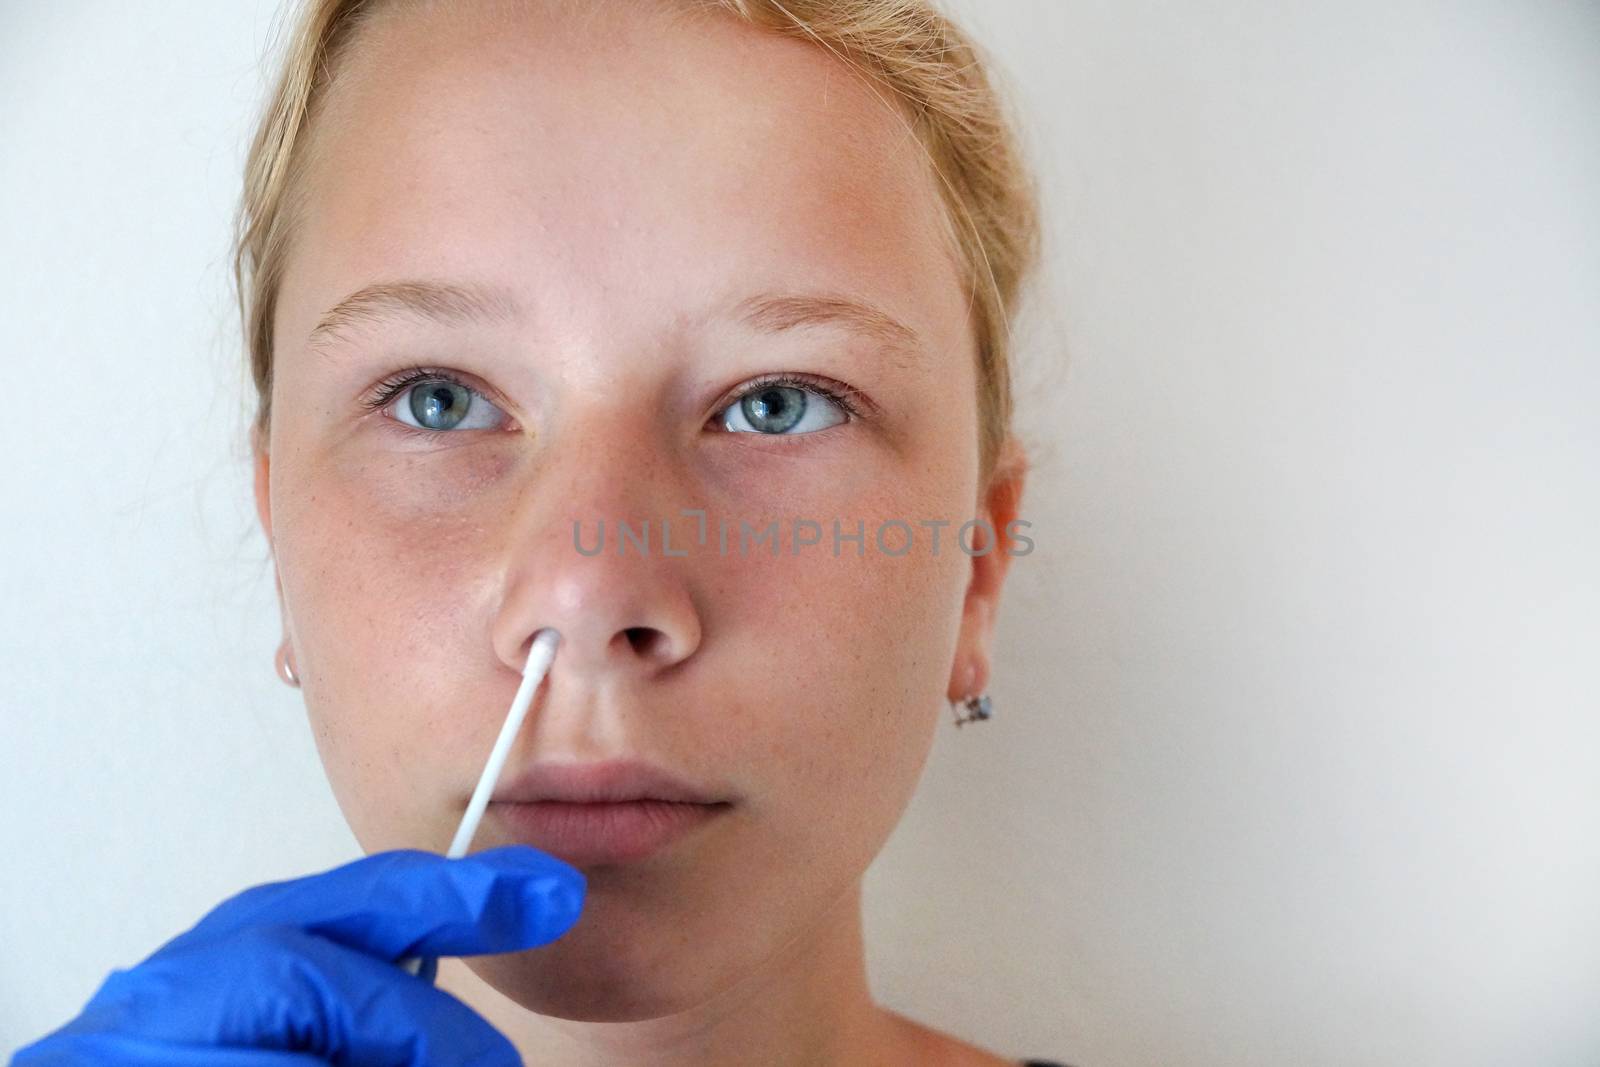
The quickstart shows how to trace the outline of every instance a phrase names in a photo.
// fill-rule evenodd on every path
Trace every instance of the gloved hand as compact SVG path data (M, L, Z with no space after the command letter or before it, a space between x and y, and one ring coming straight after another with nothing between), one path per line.
M579 869L528 845L510 845L451 859L419 850L381 852L320 874L252 887L220 904L197 924L130 969L113 971L75 1020L14 1054L10 1067L155 1067L283 1067L330 1063L374 1067L523 1067L511 1041L456 998L399 968L398 961L410 956L457 956L518 951L551 942L572 928L581 911L588 883Z

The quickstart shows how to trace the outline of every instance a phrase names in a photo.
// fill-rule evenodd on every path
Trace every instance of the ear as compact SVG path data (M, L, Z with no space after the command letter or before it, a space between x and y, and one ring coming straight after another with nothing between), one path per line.
M278 569L272 525L270 494L270 453L268 440L256 428L252 428L250 435L254 475L254 497L257 514L267 541L272 560L274 580L283 632L286 637L290 633L281 577Z
M956 550L969 555L971 574L965 597L960 634L948 684L947 699L954 702L986 691L991 665L991 647L1002 587L1019 539L1009 532L1010 525L1018 518L1028 466L1027 458L1016 438L1008 437L1000 452L987 485L980 490L976 517L990 524L972 527L969 553L959 540Z
M266 442L258 427L253 427L250 432L250 438L254 472L254 496L257 515L270 547L272 543L272 534L269 491L270 455Z

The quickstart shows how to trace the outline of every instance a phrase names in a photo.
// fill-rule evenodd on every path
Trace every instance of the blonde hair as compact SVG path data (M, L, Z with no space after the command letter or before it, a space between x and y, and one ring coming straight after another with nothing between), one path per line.
M977 340L980 473L986 481L1012 429L1012 343L1010 323L1041 251L1037 188L979 48L929 0L680 0L694 7L725 12L776 33L817 43L897 99L938 180L946 234L958 256ZM263 447L270 433L274 309L302 196L310 149L308 133L326 87L361 26L387 0L304 0L281 72L257 128L246 161L243 192L235 222L234 276L257 405L250 429L252 443Z

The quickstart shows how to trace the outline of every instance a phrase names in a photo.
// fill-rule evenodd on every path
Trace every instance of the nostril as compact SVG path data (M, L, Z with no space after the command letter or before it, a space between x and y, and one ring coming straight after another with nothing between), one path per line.
M636 653L647 656L653 652L665 635L659 630L649 627L629 627L624 632L631 646Z

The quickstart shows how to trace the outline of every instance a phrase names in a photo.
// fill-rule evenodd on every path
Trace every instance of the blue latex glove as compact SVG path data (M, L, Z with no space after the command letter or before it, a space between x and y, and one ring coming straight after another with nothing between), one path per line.
M511 1041L459 1000L396 966L403 958L508 953L549 943L570 930L582 910L587 884L580 870L531 846L510 845L450 859L425 851L399 850L375 854L320 874L253 887L224 902L135 967L113 971L74 1021L14 1054L10 1067L155 1067L270 1067L332 1063L372 1067L523 1067Z

